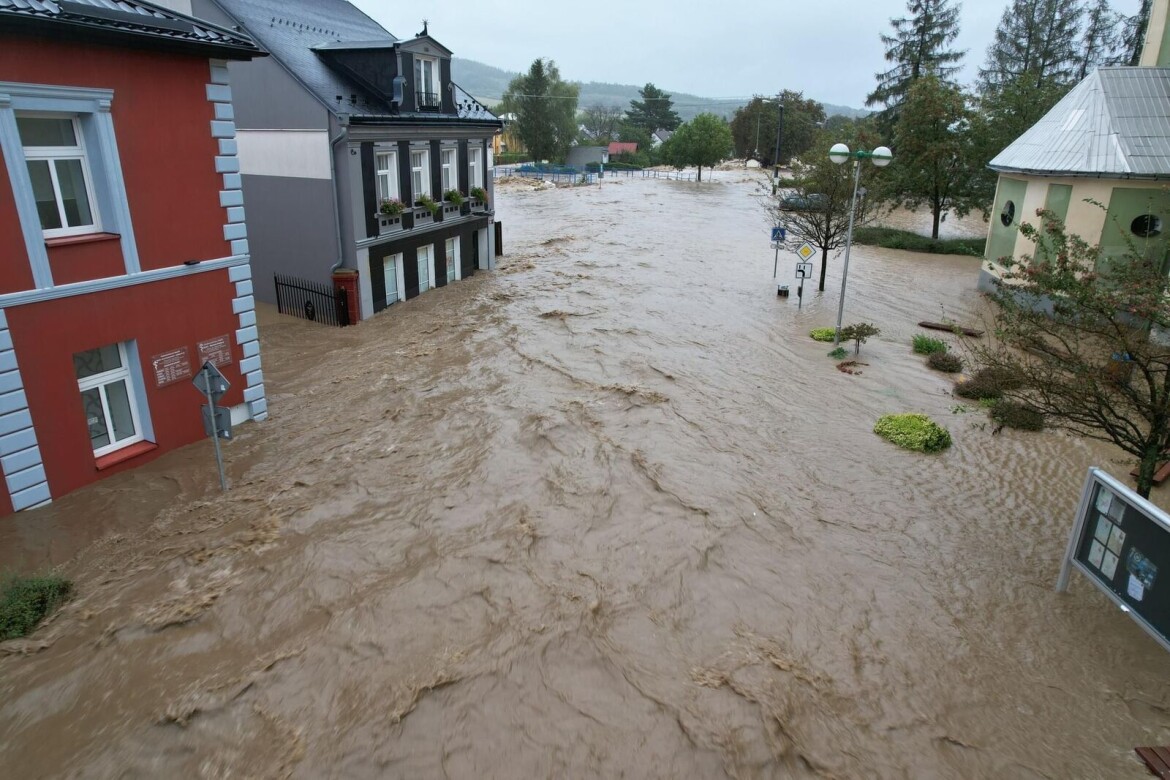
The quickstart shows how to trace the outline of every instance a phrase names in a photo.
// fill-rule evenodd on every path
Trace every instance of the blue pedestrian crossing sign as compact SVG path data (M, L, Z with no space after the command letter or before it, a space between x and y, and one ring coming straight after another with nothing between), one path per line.
M776 242L783 242L786 238L786 229L783 227L773 227L771 230L771 241Z

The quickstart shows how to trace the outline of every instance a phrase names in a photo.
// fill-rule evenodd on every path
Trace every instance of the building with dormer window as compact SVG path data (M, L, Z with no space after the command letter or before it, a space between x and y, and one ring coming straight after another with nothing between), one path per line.
M491 202L492 137L502 129L501 121L451 80L451 52L424 30L413 38L401 41L345 0L192 0L192 13L211 22L248 31L270 55L268 59L232 65L235 126L244 190L249 202L248 225L257 299L276 301L275 274L290 275L313 282L335 282L351 292L350 310L365 318L387 307L494 266L495 248Z

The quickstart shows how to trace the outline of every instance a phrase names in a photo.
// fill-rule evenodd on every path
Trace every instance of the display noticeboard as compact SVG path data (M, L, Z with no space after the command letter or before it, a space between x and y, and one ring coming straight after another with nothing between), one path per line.
M232 360L230 337L226 334L215 338L198 342L197 347L199 355L200 364L210 362L216 366L230 364Z
M1058 591L1066 591L1071 568L1076 568L1125 611L1165 648L1170 651L1170 516L1100 469L1092 468L1089 472L1057 586Z
M151 363L156 383L156 387L160 388L191 377L192 372L188 347L181 347L151 357Z

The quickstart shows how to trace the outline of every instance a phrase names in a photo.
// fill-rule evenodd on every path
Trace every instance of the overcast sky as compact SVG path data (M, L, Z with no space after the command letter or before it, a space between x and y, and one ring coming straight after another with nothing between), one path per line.
M780 2L724 3L707 0L641 0L595 6L552 0L466 0L429 4L390 3L385 0L352 0L399 39L410 37L421 30L423 14L430 20L430 33L458 56L509 70L524 71L537 56L555 59L564 79L638 84L652 82L663 89L712 97L749 97L754 94L773 94L782 88L798 90L819 101L860 108L874 84L874 74L886 67L879 35L891 31L889 19L906 15L906 0L788 0ZM966 0L961 6L961 31L956 47L967 50L962 81L972 82L1009 0ZM1113 0L1114 9L1127 14L1135 13L1140 0Z

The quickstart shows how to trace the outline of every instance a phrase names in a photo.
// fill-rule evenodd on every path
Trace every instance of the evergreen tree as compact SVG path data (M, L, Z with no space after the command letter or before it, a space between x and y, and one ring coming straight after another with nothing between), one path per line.
M890 122L896 120L898 109L915 81L931 73L944 82L951 82L965 53L950 48L959 33L959 5L951 0L907 0L908 17L892 19L893 35L882 35L881 39L886 48L885 59L893 65L889 70L876 74L877 86L865 101L867 106L884 105L884 118Z
M648 135L658 129L675 130L681 125L681 120L672 107L671 95L660 90L651 83L647 83L639 92L642 100L631 100L626 120L629 125L643 128Z
M981 94L994 93L1024 76L1037 87L1049 84L1071 87L1077 81L1080 59L1078 49L1083 8L1079 0L1012 0L1011 5L1005 10L988 51L986 65L980 70L979 81Z
M1082 80L1090 73L1100 66L1117 62L1122 48L1121 32L1124 27L1125 17L1113 11L1109 4L1109 0L1096 0L1085 8L1085 27L1081 37L1079 64L1077 72L1077 81Z
M1114 64L1135 66L1139 64L1150 17L1152 0L1142 0L1138 13L1131 17L1126 17L1122 35L1122 55Z
M579 86L562 81L554 61L538 59L532 63L528 72L513 79L503 97L502 104L503 113L515 112L516 116L513 126L518 137L536 161L548 160L559 161L564 159L578 131L576 117Z

